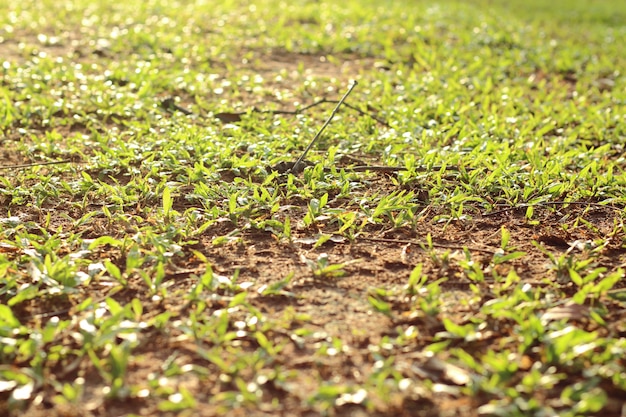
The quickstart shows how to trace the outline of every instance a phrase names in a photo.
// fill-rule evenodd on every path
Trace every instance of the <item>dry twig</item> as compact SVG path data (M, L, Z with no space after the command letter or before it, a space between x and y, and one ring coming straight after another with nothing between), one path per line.
M412 244L427 247L429 243L416 240L398 239L379 238L373 237L358 237L358 239L370 241L375 242L390 243L399 244ZM461 245L447 244L439 244L433 242L432 247L440 248L449 249L461 250L466 249L470 251L479 252L495 255L496 251L492 249L487 249L468 246Z
M601 209L609 209L617 211L623 210L623 208L598 203L579 201L548 201L531 204L521 204L513 206L509 206L503 209L498 210L490 212L480 213L484 217L492 216L505 213L516 210L522 209L526 209L530 207L560 206L574 205L591 207L595 207ZM495 206L503 206L502 204L498 204Z
M39 166L54 165L62 164L67 163L73 163L76 161L68 160L62 160L58 161L54 161L42 162L23 164L3 166L0 166L0 170L15 169L21 169Z
M357 85L357 81L355 79L352 83L344 95L337 104L326 121L311 141L302 154L294 164L290 171L290 172L295 174L299 172L302 162L311 148L321 135L325 129L330 123L341 106L345 100Z

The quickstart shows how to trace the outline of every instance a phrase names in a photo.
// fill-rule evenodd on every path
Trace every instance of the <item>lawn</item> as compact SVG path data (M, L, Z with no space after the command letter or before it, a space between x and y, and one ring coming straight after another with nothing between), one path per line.
M611 0L311 1L282 2L128 0L124 2L25 0L0 3L0 415L15 416L517 416L613 416L626 415L626 78L626 3Z

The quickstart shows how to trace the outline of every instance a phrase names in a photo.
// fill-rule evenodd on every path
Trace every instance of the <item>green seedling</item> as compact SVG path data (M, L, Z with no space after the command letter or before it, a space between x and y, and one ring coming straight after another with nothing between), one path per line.
M329 259L328 254L323 253L318 256L316 260L310 260L306 258L303 258L303 262L309 267L315 278L338 278L344 276L346 272L344 269L347 263L332 264Z

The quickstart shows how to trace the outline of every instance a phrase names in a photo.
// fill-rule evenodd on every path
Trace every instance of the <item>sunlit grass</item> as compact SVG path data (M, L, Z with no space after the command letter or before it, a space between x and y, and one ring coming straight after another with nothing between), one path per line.
M129 413L201 412L223 414L240 407L272 413L343 415L352 407L383 415L399 415L409 409L436 410L442 398L472 397L477 415L587 415L616 412L614 401L624 396L624 240L626 109L625 6L611 1L477 1L461 2L217 2L13 2L0 5L0 404L0 410L17 415L40 408L104 407L109 416L127 399L135 400ZM299 176L271 171L278 163L294 163L334 106L324 103L295 115L262 112L298 109L324 98L338 101L353 78L360 82L347 101L358 110L343 107L309 155L311 165ZM343 334L343 318L322 317L325 300L311 299L309 289L334 288L355 277L360 284L341 287L344 306L382 323L384 336L370 337L356 324ZM256 263L245 264L257 249L269 261L281 254L293 255L271 277L255 275ZM394 166L397 173L353 172L353 165ZM390 241L399 246L392 259L375 257ZM60 164L3 169L15 165L56 161ZM383 265L388 275L369 264Z

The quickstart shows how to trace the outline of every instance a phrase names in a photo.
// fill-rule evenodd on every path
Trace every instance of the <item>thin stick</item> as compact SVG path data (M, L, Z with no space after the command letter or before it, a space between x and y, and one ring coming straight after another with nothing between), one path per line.
M16 165L0 166L0 170L13 169L17 169L33 167L38 166L52 165L68 163L72 163L74 161L68 160L62 160L58 161L55 161L43 162L24 164Z
M335 104L340 102L336 100L331 100L324 98L308 105L302 107L295 110L265 110L254 107L251 111L266 114L275 114L296 115L304 113L305 111L322 104L328 103ZM385 121L350 104L347 102L342 103L344 106L353 110L363 116L367 116L371 118L377 122L387 127L391 126ZM247 113L243 112L241 113L236 113L239 115L244 115Z
M340 101L323 98L319 100L294 110L284 110L280 109L274 110L269 110L253 107L249 111L239 112L228 112L215 114L214 117L224 122L226 118L226 122L238 121L249 112L262 114L283 115L299 115L312 108L327 103L336 104ZM176 104L173 99L169 98L161 101L161 107L169 112L178 111L186 115L196 115L196 114ZM359 113L360 115L369 117L387 128L392 126L384 120L353 105L347 102L343 102L342 105Z
M548 201L532 204L520 204L516 206L510 206L504 209L497 210L492 212L480 213L484 217L492 216L504 213L518 209L525 209L531 207L540 207L554 205L558 205L562 206L569 205L574 205L594 207L601 209L609 209L621 212L622 208L608 205L591 202L577 201ZM495 204L495 206L506 206L506 204Z
M260 109L256 107L252 108L252 111L255 112L265 114L276 114L293 115L297 115L302 113L312 108L320 105L326 103L336 103L336 101L330 100L325 99L327 98L323 98L319 100L305 106L298 108L294 110L268 110ZM247 113L243 112L238 114L244 115Z
M375 242L389 243L402 244L411 244L428 246L428 243L415 240L395 239L380 238L370 237L365 237L359 236L357 239L365 240ZM492 254L498 253L491 249L487 249L475 247L459 245L449 244L439 244L433 242L432 247L438 248L462 250L467 248L470 251L480 252L494 255Z
M341 99L337 104L327 120L311 141L304 151L300 157L294 164L290 171L290 172L295 174L299 172L300 165L306 156L309 151L328 125L329 125L332 120L340 107L345 100L355 87L357 85L357 81L355 79Z
M385 126L390 128L391 126L385 121L377 117L372 114L365 112L354 106L348 103L344 103L345 106L357 112L363 116L368 116L377 122Z
M384 172L389 173L405 171L409 171L409 168L405 167L397 166L364 165L357 165L359 166L337 167L336 170L339 171L344 170L347 172L364 172L368 171L377 172ZM449 167L439 166L426 167L422 166L419 166L412 169L416 172L432 172L439 171L443 169L446 171L460 172L459 168L453 166ZM465 168L466 171L474 170L474 168ZM331 170L327 168L323 169L330 172Z

